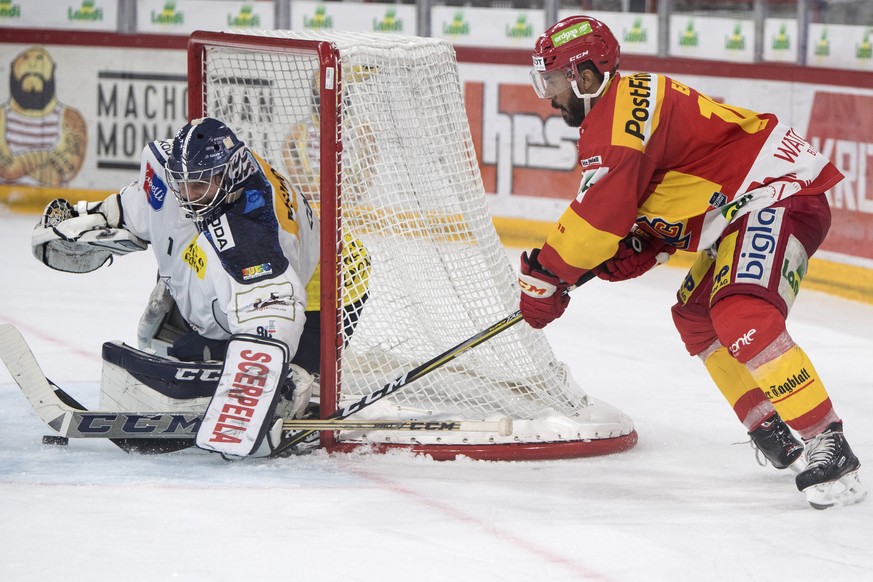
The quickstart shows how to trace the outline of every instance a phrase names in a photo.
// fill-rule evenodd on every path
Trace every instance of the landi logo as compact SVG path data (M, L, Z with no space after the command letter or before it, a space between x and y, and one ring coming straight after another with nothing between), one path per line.
M235 15L232 13L228 13L227 20L229 26L237 28L248 28L259 27L261 23L259 15L253 13L253 4L244 4L240 9L239 14Z
M83 0L80 8L78 9L68 8L68 12L67 19L70 21L86 21L90 22L103 20L103 12L102 8L96 7L94 0Z
M579 189L580 173L576 143L579 137L579 130L566 125L561 116L551 108L549 101L539 99L529 85L499 83L496 79L464 83L466 110L486 192L501 195L518 195L550 198L566 198Z
M184 24L184 13L180 12L176 10L176 2L173 0L168 0L164 5L163 9L159 12L152 11L151 16L151 23L156 24L179 25Z
M873 260L873 142L868 128L873 127L873 96L822 92L815 93L808 130L809 141L813 148L832 161L846 177L827 192L831 208L833 223L822 249Z
M790 48L790 38L787 33L786 24L781 23L779 33L772 37L771 47L774 51L789 50Z
M527 17L524 13L517 17L516 22L512 25L506 25L506 36L510 38L531 38L533 35L533 25L527 22Z
M817 56L830 56L830 42L828 38L828 32L826 28L822 32L820 39L816 43L814 53Z
M735 24L733 33L725 39L725 50L745 50L746 42L745 37L742 33L742 27L740 23Z
M869 60L873 59L873 47L870 42L870 30L866 30L864 34L861 44L856 46L856 58L863 60Z
M304 16L304 28L309 29L333 29L333 17L327 14L326 7L320 4L316 9L314 15L311 17Z
M449 35L462 36L466 36L470 34L470 27L469 23L464 21L463 11L457 11L454 15L452 21L443 24L443 33Z
M396 17L396 9L390 8L386 10L385 15L382 19L373 19L373 32L403 32L403 20Z
M0 0L0 18L20 18L21 14L21 5L17 3L13 4L11 0Z
M679 40L679 46L690 47L697 47L699 43L698 34L695 29L693 20L688 20L686 28L680 35Z
M634 43L647 43L648 32L647 29L643 28L642 19L635 19L635 20L630 30L624 30L622 38L624 42L633 44Z

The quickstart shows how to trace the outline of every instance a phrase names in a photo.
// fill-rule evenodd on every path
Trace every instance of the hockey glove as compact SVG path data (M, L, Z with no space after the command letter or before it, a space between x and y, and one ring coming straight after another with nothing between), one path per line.
M595 273L599 278L612 282L628 280L638 277L657 265L665 263L675 251L675 247L669 245L662 239L651 239L637 234L633 234L620 241L618 250L614 256L595 269Z
M519 278L519 284L521 288L520 310L523 318L532 328L541 329L563 314L571 298L565 292L569 285L540 265L538 261L539 249L533 249L530 254L526 252L522 254Z
M35 257L48 266L59 271L82 273L93 271L108 261L112 255L147 249L147 243L120 226L121 210L118 196L113 195L101 202L96 203L80 202L74 207L67 200L60 198L53 200L47 205L43 215L32 234L32 250Z

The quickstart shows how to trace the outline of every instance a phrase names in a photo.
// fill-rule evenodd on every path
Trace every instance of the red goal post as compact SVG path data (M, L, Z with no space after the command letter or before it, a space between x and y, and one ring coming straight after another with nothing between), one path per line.
M244 141L307 195L321 220L320 304L321 344L320 404L322 417L369 394L518 309L515 274L491 222L464 107L454 50L443 40L379 34L265 31L242 34L194 32L189 40L189 117L212 116L225 120ZM632 448L637 437L630 418L611 406L588 396L553 353L543 334L521 323L353 415L356 420L388 419L424 422L513 420L513 435L483 432L403 432L377 429L322 431L321 444L330 451L407 449L447 460L459 455L488 460L568 458L612 453Z

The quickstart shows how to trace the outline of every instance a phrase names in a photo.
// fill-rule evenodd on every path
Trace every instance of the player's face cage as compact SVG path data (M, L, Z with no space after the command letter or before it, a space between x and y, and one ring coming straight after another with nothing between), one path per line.
M228 164L226 163L211 168L186 171L176 171L168 169L169 186L179 202L180 206L190 213L195 220L203 220L226 199L228 193L224 187Z

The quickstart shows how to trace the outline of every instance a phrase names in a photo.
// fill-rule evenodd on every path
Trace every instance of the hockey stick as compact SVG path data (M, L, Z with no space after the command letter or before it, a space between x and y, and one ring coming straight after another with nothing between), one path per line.
M17 329L9 324L2 324L0 328L0 358L3 362L37 414L46 424L64 436L70 431L75 431L76 414L86 412L86 409L71 396L46 378L26 342ZM179 442L167 442L162 444L151 441L142 441L135 445L122 438L111 438L115 436L123 437L128 435L120 434L104 434L103 436L125 451L140 450L144 452L167 452L190 446Z
M351 420L347 419L319 420L284 420L283 429L289 431L306 429L315 431L326 430L354 430L359 431L374 430L435 431L486 432L496 433L502 436L510 436L512 432L512 419L507 416L497 421L438 420L421 421L415 420Z
M88 410L66 392L45 377L26 342L17 329L10 325L1 325L0 330L0 357L40 418L63 438L107 438L127 452L168 452L192 446L203 415L196 412L126 412ZM283 423L285 430L305 429L320 430L388 430L494 432L506 437L512 433L511 419L504 418L493 422L480 421L438 420L425 421L369 420L287 420Z
M407 372L386 385L355 402L336 411L327 417L327 421L344 419L353 414L394 393L458 357L467 351L481 344L518 323L522 320L521 310L517 310L512 314L426 362ZM271 456L281 456L291 450L295 445L314 440L315 429L302 429L285 434ZM563 293L568 293L596 276L595 271L591 270L585 273L575 284L568 287Z

